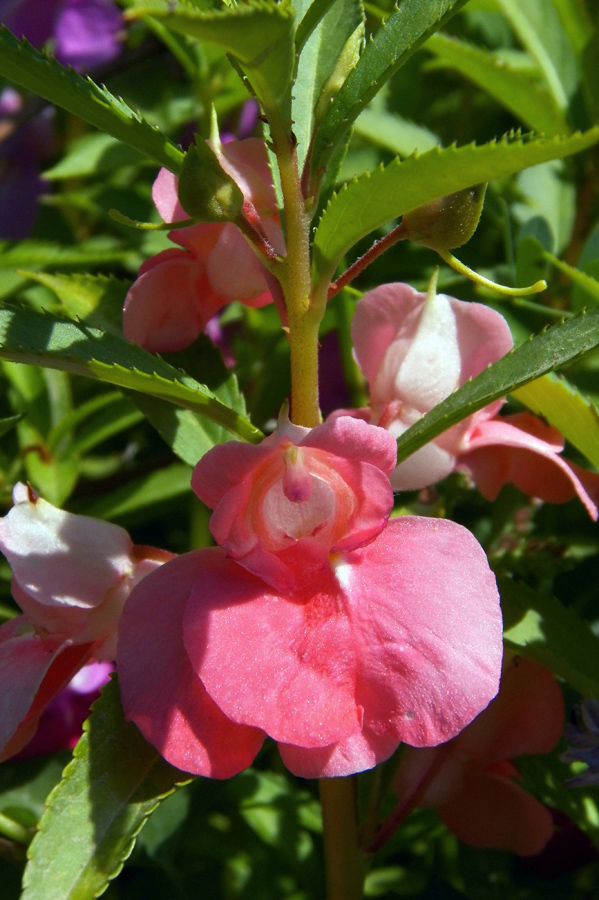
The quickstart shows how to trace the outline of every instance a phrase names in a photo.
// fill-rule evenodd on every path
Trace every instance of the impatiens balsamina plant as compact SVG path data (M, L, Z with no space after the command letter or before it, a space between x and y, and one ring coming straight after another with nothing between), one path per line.
M599 388L595 350L599 345L599 100L594 64L599 42L599 0L404 0L363 5L359 0L120 0L64 1L34 20L30 2L0 4L0 273L1 454L3 596L0 602L0 879L8 900L179 897L358 900L363 896L482 897L545 897L544 875L559 875L556 897L595 896L598 890L599 804L591 737L564 728L599 698L598 586ZM81 710L112 671L80 735Z

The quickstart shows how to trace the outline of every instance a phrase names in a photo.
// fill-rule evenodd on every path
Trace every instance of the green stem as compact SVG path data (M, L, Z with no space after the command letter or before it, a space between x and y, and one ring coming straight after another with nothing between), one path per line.
M31 842L33 835L32 831L4 814L0 812L0 833L11 840L23 845L27 845Z
M352 777L320 779L319 785L323 819L323 828L327 889L327 900L359 900L363 897L364 861L359 845L356 821L355 783Z
M284 293L288 319L288 332L291 362L291 415L293 423L312 428L320 422L320 414L318 396L318 331L322 314L311 305L310 287L309 220L306 212L297 165L297 159L290 135L273 120L271 124L271 134L279 168L284 204L286 227L286 255L281 264L281 270L278 276Z

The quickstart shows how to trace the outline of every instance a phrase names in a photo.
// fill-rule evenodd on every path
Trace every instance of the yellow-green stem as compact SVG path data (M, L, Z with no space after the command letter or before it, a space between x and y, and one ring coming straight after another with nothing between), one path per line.
M286 227L286 256L282 263L280 279L285 298L288 320L291 361L291 418L294 423L312 428L320 422L318 395L318 332L320 318L311 307L310 289L309 220L306 214L297 165L297 160L290 138L282 128L279 132L275 122L271 122L271 133L279 167L284 204Z
M323 820L323 834L325 857L327 892L327 900L360 900L363 896L364 868L364 858L359 846L356 821L355 782L353 776L340 778L320 779L319 783Z

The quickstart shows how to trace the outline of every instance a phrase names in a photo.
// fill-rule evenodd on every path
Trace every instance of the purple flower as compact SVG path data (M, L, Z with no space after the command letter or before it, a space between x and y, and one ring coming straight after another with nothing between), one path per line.
M47 189L47 183L40 175L41 160L50 153L52 145L51 122L54 110L47 107L22 124L18 121L24 110L24 100L15 90L6 87L0 95L0 240L19 240L27 237L31 231L37 214L37 202L39 195Z
M62 691L50 702L41 716L37 731L32 739L15 758L21 759L44 755L73 748L81 736L83 724L88 717L91 704L96 700L103 685L108 681L113 665L107 662L92 662L82 668Z
M19 38L24 37L39 48L51 38L54 55L64 65L68 64L81 71L106 63L116 57L121 51L120 36L123 24L121 13L111 0L22 0L0 0L0 20Z

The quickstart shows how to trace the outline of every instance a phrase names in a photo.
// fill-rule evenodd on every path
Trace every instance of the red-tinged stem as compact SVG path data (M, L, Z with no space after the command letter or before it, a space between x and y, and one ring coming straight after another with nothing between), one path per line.
M355 779L352 777L320 778L319 785L323 819L323 830L327 891L327 900L363 900L364 859L359 846L356 817Z
M384 237L378 240L335 281L330 286L328 290L328 299L330 299L338 293L376 259L398 242L407 239L408 234L401 223Z
M451 743L450 742L439 747L429 767L420 780L409 793L402 797L390 816L385 820L378 831L375 839L365 852L369 854L374 854L384 845L403 823L412 810L417 806L444 763L451 750Z

